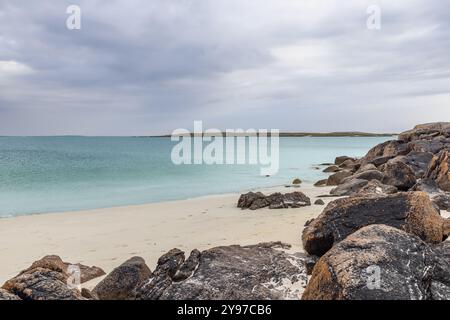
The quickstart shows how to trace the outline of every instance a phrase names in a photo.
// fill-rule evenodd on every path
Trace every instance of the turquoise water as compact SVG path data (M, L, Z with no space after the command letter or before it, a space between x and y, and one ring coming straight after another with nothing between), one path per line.
M241 191L256 187L273 186L289 183L294 177L299 177L306 182L313 182L327 176L321 172L312 168L316 164L333 161L335 157L340 155L363 156L371 147L388 139L376 137L317 138L313 137L295 138L280 138L280 169L277 175L266 177L260 175L260 167L247 165L174 165L170 160L171 149L176 143L167 138L113 137L0 137L0 217L35 213L67 211L145 203L166 200L183 199L205 195Z

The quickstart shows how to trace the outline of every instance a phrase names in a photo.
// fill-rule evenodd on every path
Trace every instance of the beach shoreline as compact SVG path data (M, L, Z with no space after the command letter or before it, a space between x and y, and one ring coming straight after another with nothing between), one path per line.
M319 215L324 207L319 205L295 208L272 210L265 208L258 210L242 210L236 206L240 193L211 195L183 200L148 203L149 204L68 212L25 215L0 219L0 254L5 262L0 267L0 284L15 276L19 271L27 268L35 261L49 254L59 255L66 262L98 266L108 273L124 261L134 256L142 256L151 268L155 266L159 257L172 248L178 248L188 253L194 249L202 250L217 246L238 244L248 245L272 241L281 241L292 245L292 250L302 253L301 232L306 221ZM287 188L283 186L255 189L264 193L301 191L311 198L312 204L321 195L330 193L330 187L316 187L306 184L298 188ZM83 285L90 289L103 278L97 278ZM327 203L334 198L323 198L324 202Z

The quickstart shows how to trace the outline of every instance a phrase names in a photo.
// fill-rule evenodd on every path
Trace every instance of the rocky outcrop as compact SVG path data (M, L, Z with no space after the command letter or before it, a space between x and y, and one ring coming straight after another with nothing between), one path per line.
M409 192L377 197L369 196L354 197L338 199L328 204L324 211L305 228L302 235L302 239L305 250L310 254L321 256L327 252L331 247L362 227L372 224L383 224L395 227L416 235L425 241L432 243L438 243L442 241L442 229L443 221L427 195L422 192Z
M421 124L414 127L414 129L404 132L399 135L399 140L403 141L408 142L416 140L429 140L433 138L440 137L450 137L450 122L438 122L436 123Z
M9 292L5 290L0 288L0 301L7 300L22 300L16 295L12 294Z
M434 156L430 163L429 167L424 177L431 179L435 181L439 188L445 191L450 191L450 175L449 168L450 164L449 155L449 151L445 150Z
M267 196L260 192L255 193L251 192L241 195L238 201L237 205L239 208L246 209L254 210L267 207L271 209L293 208L297 208L305 206L311 206L311 199L301 192L297 191L297 192L288 193L284 194L278 193L274 193L268 196Z
M387 162L383 167L384 178L382 180L383 184L391 185L403 191L407 191L411 188L416 184L416 178L414 173L410 167L404 163L393 159Z
M279 243L264 243L256 245L243 247L238 245L213 248L200 253L199 258L193 259L189 270L195 270L190 276L177 279L177 275L183 267L180 251L176 250L169 254L171 263L169 267L164 265L168 262L159 261L155 272L149 280L139 290L138 299L185 300L219 300L290 299L299 299L307 283L306 266L306 261L312 262L305 255L288 253L283 250L290 246Z
M145 263L144 259L140 257L134 257L123 263L123 264L116 268L101 281L94 289L92 293L101 300L126 300L135 299L136 295L136 289L146 280L150 277L151 271Z
M372 225L363 228L349 236L343 241L337 244L318 261L314 268L312 276L304 293L302 299L307 300L430 300L448 300L450 296L450 263L442 255L416 236L395 228L383 225Z

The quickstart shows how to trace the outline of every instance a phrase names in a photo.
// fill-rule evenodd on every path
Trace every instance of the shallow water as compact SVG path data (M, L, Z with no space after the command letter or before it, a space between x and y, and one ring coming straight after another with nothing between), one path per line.
M322 137L280 138L280 168L278 173L270 177L260 176L260 165L174 165L170 157L172 148L176 143L167 138L123 137L0 137L0 217L35 213L67 211L136 204L167 200L184 199L203 195L236 192L257 187L264 187L290 183L295 176L310 184L327 176L312 166L325 162L332 162L336 156L345 155L358 157L363 156L372 146L392 138L388 137Z

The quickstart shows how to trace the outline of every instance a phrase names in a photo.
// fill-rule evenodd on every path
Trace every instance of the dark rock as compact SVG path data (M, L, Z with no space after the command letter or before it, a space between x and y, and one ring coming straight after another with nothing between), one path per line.
M319 257L310 255L305 255L305 266L307 275L312 275L313 270L316 264L319 259Z
M402 191L406 191L413 187L416 183L416 178L414 173L410 167L402 162L398 161L394 161L394 159L387 162L383 167L384 178L382 180L383 184L391 185L396 187Z
M60 272L45 268L37 267L23 272L14 278L7 281L2 288L10 293L19 297L23 300L82 300L84 299L81 294L77 289L69 287L69 276L64 272Z
M440 210L450 211L450 193L446 193L442 192L437 194L431 195L431 199L432 201L439 209Z
M378 167L386 163L390 160L394 158L394 156L379 156L381 157L377 157L371 160L369 164L373 164L374 166Z
M340 164L339 167L339 168L349 170L353 172L355 172L360 168L360 164L355 162L355 160L353 159L351 160L347 160Z
M344 171L337 172L328 177L327 184L329 186L335 186L341 184L344 179L351 176L352 174L352 172L347 170L342 170Z
M414 173L417 179L423 177L426 172L433 157L433 154L428 152L419 152L413 151L408 154L409 155L396 157L393 161L399 161L404 163L410 167Z
M411 150L418 152L428 152L434 154L438 153L440 151L445 147L445 143L443 141L432 139L434 140L419 140L413 141L408 144Z
M293 207L291 208L296 208L304 206L310 206L311 204L310 198L301 192L297 191L295 192L283 194L279 193L274 193L268 196L261 193L255 193L251 192L246 194L241 195L238 203L238 207L244 208L248 208L254 210L261 208L267 207L267 206L271 209L279 209Z
M391 158L395 157L399 155L405 155L410 152L408 145L402 141L392 140L380 144L374 147L362 158L358 161L362 166L369 163L373 163L374 160L377 159L376 162L381 164L386 162Z
M5 290L0 288L0 301L9 300L22 300L16 295L12 294Z
M327 183L328 179L325 179L317 181L314 185L316 187L322 187L327 185Z
M445 240L449 238L450 236L450 218L446 218L448 219L444 219L443 226L443 240Z
M145 263L144 259L140 257L133 257L125 262L110 273L94 288L93 293L96 296L101 300L130 300L136 298L136 288L139 286L150 277L151 271Z
M99 300L97 296L92 293L91 291L86 288L82 288L81 291L81 295L85 298L91 300Z
M331 165L333 166L330 166L324 169L323 172L328 173L334 173L342 170L342 169L335 165Z
M293 180L292 184L294 185L298 185L302 183L302 180L298 178L297 178Z
M334 164L336 165L340 165L346 161L349 160L354 162L355 161L357 160L351 157L345 156L338 156L340 157L336 157Z
M336 196L346 196L351 195L356 193L363 187L368 184L368 180L359 179L355 179L346 182L338 186L330 191L330 194Z
M343 241L337 244L320 259L314 268L312 276L302 298L307 300L450 300L450 264L446 259L417 237L395 228L383 225L372 225L361 229L349 236Z
M342 183L345 183L351 180L356 179L361 179L369 181L373 180L377 180L379 181L383 180L384 176L384 174L378 170L370 170L362 172L353 175L343 180L342 179Z
M436 194L442 192L435 181L429 178L425 178L427 179L419 179L416 184L412 189L412 190L417 191L422 191L427 193L431 195L432 194Z
M426 173L425 174L425 178L429 178L435 181L439 188L445 191L450 191L450 174L449 167L450 165L449 152L446 150L441 152L432 159Z
M362 165L359 169L358 169L356 173L359 173L371 170L377 170L377 168L374 164L370 163Z
M373 224L383 224L395 227L416 235L429 243L438 243L442 241L442 229L443 221L427 195L422 192L409 192L377 197L369 196L354 197L338 199L330 203L319 216L307 227L303 231L302 239L305 250L310 254L321 256L335 244L362 227Z
M325 203L322 199L318 199L313 203L316 205L325 205Z
M184 300L251 300L298 299L307 283L307 279L304 254L293 254L281 251L290 247L281 243L265 243L252 246L233 246L217 247L201 252L199 263L194 273L184 281L174 282L166 278L150 288L158 294L148 294L148 288L141 288L140 299Z
M173 281L181 281L186 279L191 276L197 267L199 263L201 254L197 249L194 249L191 253L187 260L184 262L176 273L173 278Z

